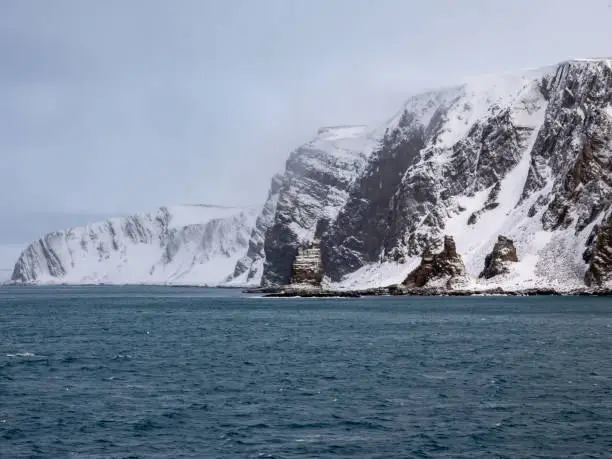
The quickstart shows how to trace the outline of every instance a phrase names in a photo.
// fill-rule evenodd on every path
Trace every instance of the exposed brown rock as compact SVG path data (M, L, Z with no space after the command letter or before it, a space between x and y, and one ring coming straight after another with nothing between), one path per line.
M291 284L315 287L320 287L323 277L323 273L319 241L315 240L300 247L292 265L291 276Z
M443 250L439 253L433 255L428 248L424 251L420 265L408 275L403 284L407 287L423 287L432 281L448 278L445 284L446 288L451 288L466 277L464 262L461 257L457 252L454 240L451 236L445 236Z
M496 243L493 248L492 252L487 255L485 259L485 265L483 270L478 277L488 279L509 272L509 268L508 264L512 262L518 262L517 252L512 240L500 234Z
M601 225L594 230L594 239L591 247L588 253L588 259L589 265L585 274L585 284L588 286L600 286L609 281L612 281L612 215L605 224Z

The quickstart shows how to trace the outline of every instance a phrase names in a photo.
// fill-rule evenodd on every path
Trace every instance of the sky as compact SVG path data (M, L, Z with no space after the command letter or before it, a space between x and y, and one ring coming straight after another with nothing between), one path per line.
M160 205L199 203L227 205L255 205L264 201L272 174L282 170L290 151L315 135L318 127L333 124L376 124L390 117L412 93L460 82L472 76L510 72L543 66L574 57L612 56L611 0L515 0L511 1L379 0L105 0L1 0L0 7L0 212L5 214L53 213L111 215L150 210Z

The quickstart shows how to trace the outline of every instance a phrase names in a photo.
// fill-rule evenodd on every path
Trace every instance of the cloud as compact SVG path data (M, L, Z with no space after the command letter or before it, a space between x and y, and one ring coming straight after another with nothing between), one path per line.
M0 7L0 107L0 209L4 212L45 210L106 213L147 210L162 204L183 203L256 204L264 199L270 176L281 168L291 150L314 134L320 125L342 123L377 123L389 117L408 95L419 90L459 82L471 75L505 72L552 63L570 57L608 54L612 37L609 2L595 0L579 5L569 1L459 2L452 1L314 0L306 2L280 0L198 1L113 0L105 2L57 0L53 2L4 2Z

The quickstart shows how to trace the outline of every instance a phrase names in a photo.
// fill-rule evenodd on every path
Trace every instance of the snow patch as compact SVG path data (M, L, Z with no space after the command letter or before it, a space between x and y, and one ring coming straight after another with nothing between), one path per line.
M352 290L385 287L402 283L411 271L419 265L420 261L420 257L412 257L406 263L388 262L369 264L346 276L339 282L328 282L324 283L324 287L332 290Z

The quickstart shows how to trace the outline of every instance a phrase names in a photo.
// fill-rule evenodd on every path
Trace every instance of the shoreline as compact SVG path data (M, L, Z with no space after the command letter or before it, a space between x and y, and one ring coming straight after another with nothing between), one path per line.
M574 289L566 291L561 291L551 288L530 288L514 290L505 290L501 287L479 290L451 290L439 288L405 288L392 286L387 287L357 290L329 290L314 288L295 288L289 287L271 288L256 288L243 290L243 293L252 294L260 294L266 297L307 297L311 298L344 297L355 298L373 296L612 296L612 288L594 288Z
M245 294L255 294L270 298L277 297L329 298L333 297L354 298L377 296L605 296L612 296L612 288L576 288L568 290L560 290L545 287L518 289L505 289L498 287L483 289L449 289L433 287L408 288L400 286L393 286L364 289L338 290L331 290L314 287L257 287L181 284L128 283L124 284L101 283L81 284L62 283L52 284L20 283L8 282L0 284L4 287L39 287L43 288L50 287L156 287L179 288L237 290Z

